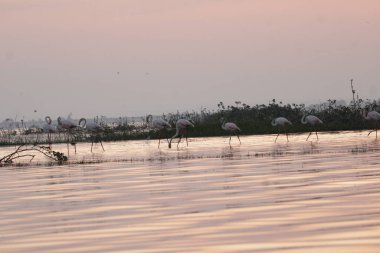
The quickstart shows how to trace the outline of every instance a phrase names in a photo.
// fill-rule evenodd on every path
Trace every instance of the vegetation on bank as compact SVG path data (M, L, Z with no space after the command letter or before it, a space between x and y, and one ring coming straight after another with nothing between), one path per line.
M344 105L338 105L336 100L329 100L325 103L307 107L303 104L289 104L277 103L274 99L267 105L264 104L252 106L237 101L234 105L225 106L223 102L219 102L217 111L211 111L204 109L199 112L190 112L162 115L162 118L168 121L174 128L166 132L166 136L171 137L175 132L175 122L180 118L190 119L196 126L188 131L189 136L196 137L204 137L229 135L221 127L221 119L222 117L229 121L236 123L242 130L241 135L268 134L277 133L278 129L270 124L274 118L281 116L287 118L294 124L286 129L291 133L309 132L310 126L301 124L301 119L304 114L312 114L320 118L325 123L318 128L319 131L332 131L359 130L373 128L373 122L366 122L362 116L363 110L377 110L379 104L375 101L364 101L360 99L356 102L348 106ZM121 124L113 128L107 128L102 139L110 141L138 139L145 139L148 135L152 138L158 138L160 133L149 131L148 126L144 125L138 126L127 124L123 125Z
M218 110L212 110L203 109L199 112L171 113L162 115L162 118L168 121L174 127L164 133L165 137L169 137L175 134L175 123L179 118L184 118L188 119L194 123L195 127L188 130L188 136L197 137L219 136L228 135L221 127L221 119L222 117L229 121L236 123L241 129L241 135L268 134L277 133L279 130L271 125L271 121L275 118L280 116L288 118L294 125L287 127L287 131L291 133L307 132L311 127L301 124L301 119L304 114L312 114L320 118L325 123L317 128L321 131L360 130L365 129L374 128L374 123L365 121L362 115L363 110L378 110L380 106L376 101L358 99L349 105L344 105L338 104L336 100L330 100L321 104L307 107L303 104L284 104L273 99L267 106L263 104L252 106L237 101L234 105L226 105L222 102L218 103ZM115 122L111 124L106 124L103 122L98 122L104 127L104 131L96 136L89 134L79 128L74 132L74 142L91 141L90 139L108 141L148 139L147 138L155 139L159 137L159 133L150 129L148 124L142 118L142 122ZM47 140L43 136L42 130L38 129L3 129L0 140L0 145L21 144L46 144ZM67 138L65 134L61 133L54 136L53 143L66 142Z

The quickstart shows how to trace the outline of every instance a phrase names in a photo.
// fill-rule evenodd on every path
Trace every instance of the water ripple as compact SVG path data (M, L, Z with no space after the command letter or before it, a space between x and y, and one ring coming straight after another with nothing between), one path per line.
M2 167L0 177L0 252L208 252L378 252L380 245L380 199L379 143L367 138L363 132L339 133L321 133L319 142L304 142L304 136L294 136L291 143L274 144L270 136L256 136L242 137L242 145L229 148L225 138L195 139L188 148L158 150L154 141L107 143L105 154L96 148L96 154L90 154L86 144L81 144L72 160L101 159L112 161L93 164L71 164L60 166ZM128 158L137 162L127 162Z

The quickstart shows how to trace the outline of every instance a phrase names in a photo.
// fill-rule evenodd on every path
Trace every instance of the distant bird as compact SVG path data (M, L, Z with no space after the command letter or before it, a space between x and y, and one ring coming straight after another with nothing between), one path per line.
M72 136L73 135L73 131L78 128L78 125L77 125L70 120L68 119L63 119L60 117L57 118L58 126L59 128L65 130L67 135L67 140L68 154L69 156L69 152L70 136ZM74 145L75 151L76 154L76 144L77 143L73 142L70 144Z
M63 129L68 130L74 129L78 127L79 126L71 121L72 120L67 119L63 119L60 117L57 118L58 125L62 127Z
M87 130L90 134L90 137L92 142L91 147L91 153L92 151L94 140L95 142L99 141L104 152L105 150L103 146L100 134L103 130L104 132L104 127L95 122L88 122L87 124L87 120L85 118L81 118L79 121L78 125L83 128Z
M174 136L172 137L171 138L168 146L171 148L171 144L174 137L175 138L180 135L181 135L178 142L177 146L177 148L182 138L185 136L187 145L188 146L187 136L186 135L188 126L189 127L194 127L194 124L189 121L185 119L178 119L176 123L176 132Z
M159 140L158 144L158 148L160 147L160 143L161 137L162 132L166 130L167 128L171 128L171 125L166 121L161 118L152 120L154 119L152 115L148 115L146 118L146 121L149 127L150 128L158 133ZM167 137L167 140L169 143L168 139Z
M323 121L322 121L317 117L313 115L307 115L309 116L303 115L302 120L301 118L301 123L304 124L308 124L312 126L312 130L314 130L316 134L317 138L317 140L319 140L316 128L317 125L323 124ZM314 131L311 131L308 136L306 140L307 141L312 133Z
M226 122L224 118L221 118L220 120L222 124L222 129L228 132L229 132L230 136L229 140L229 144L230 146L231 138L232 134L235 134L237 137L241 145L241 142L239 136L237 132L240 132L241 130L235 123L231 122Z
M287 138L288 143L289 142L288 138L288 134L286 130L286 126L288 125L292 125L292 124L289 120L284 117L278 117L274 119L273 119L271 123L272 126L277 126L278 130L278 134L275 140L275 144L280 134L280 128L284 128L285 129L285 133Z
M49 146L52 144L51 139L51 134L56 133L58 131L56 127L52 125L52 121L50 117L51 116L46 116L45 119L46 123L43 125L42 129L44 133L47 133L48 142Z
M369 132L368 135L369 136L372 132L376 132L376 140L377 138L377 132L379 128L380 118L380 113L376 111L371 111L369 112L363 112L363 114L362 114L365 120L371 121L374 122L375 126L375 129Z

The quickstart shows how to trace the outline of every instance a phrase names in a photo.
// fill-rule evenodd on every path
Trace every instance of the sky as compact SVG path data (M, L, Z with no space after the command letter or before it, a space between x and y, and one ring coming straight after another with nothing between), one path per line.
M267 103L272 99L289 103L317 103L332 99L351 99L350 78L354 79L354 87L362 98L376 99L380 97L380 0L349 1L343 0L115 0L0 0L0 120L15 117L27 119L64 116L72 113L74 118L102 115L112 117L167 113L205 108L215 109L220 101L229 104L239 101L250 105Z

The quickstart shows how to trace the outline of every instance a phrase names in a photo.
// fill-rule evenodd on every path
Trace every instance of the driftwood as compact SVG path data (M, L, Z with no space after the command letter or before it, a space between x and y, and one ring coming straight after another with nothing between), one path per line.
M1 158L0 159L0 166L12 164L14 160L22 158L29 157L31 162L34 158L37 155L32 153L35 152L40 153L42 154L56 162L61 163L67 161L67 156L64 155L64 153L58 152L50 149L50 147L46 146L40 146L36 145L28 146L24 144L18 147L15 151Z

